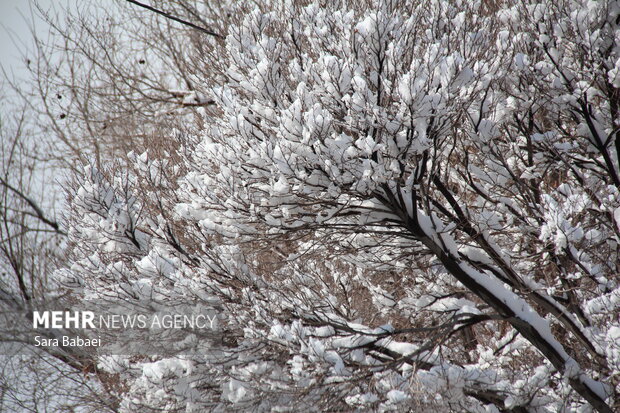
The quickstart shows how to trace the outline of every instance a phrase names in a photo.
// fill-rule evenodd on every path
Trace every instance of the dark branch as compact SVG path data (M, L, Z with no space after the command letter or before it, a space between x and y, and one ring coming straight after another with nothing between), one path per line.
M221 39L225 37L221 35L205 28L194 24L165 12L148 5L139 2L134 0L125 0L128 2L156 13L169 19L178 22L182 24L193 28L211 36Z
M39 220L53 228L55 232L61 235L68 235L62 230L61 230L58 223L47 218L41 209L33 200L16 188L12 186L7 182L4 179L0 178L0 184L4 186L16 194L26 202L34 211L36 216Z

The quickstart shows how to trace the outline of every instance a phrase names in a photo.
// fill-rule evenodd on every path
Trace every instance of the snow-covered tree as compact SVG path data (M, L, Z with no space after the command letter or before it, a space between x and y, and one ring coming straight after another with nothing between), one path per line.
M57 279L88 299L175 302L198 299L217 304L225 318L220 327L221 343L198 343L201 355L169 357L100 357L97 365L122 383L117 394L121 411L329 410L466 411L612 411L618 408L620 361L620 290L618 245L620 241L620 29L620 3L611 0L559 2L428 1L306 2L266 0L230 7L231 23L220 36L204 36L213 74L200 80L216 106L203 111L203 128L197 135L169 130L170 146L129 154L133 169L88 166L73 182L67 224L71 265L55 273Z

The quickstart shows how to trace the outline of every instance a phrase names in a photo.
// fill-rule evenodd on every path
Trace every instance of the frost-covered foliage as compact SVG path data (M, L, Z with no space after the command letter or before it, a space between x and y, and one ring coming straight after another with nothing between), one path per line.
M614 1L527 2L437 1L302 2L262 0L256 6L244 5L230 12L237 17L223 41L211 39L218 51L222 73L204 80L218 108L205 113L203 133L193 137L171 132L169 151L134 155L134 171L106 172L91 168L76 182L69 225L73 265L57 274L86 297L167 300L199 299L217 302L226 318L221 328L222 342L201 355L170 358L102 357L98 366L125 383L117 396L124 411L232 411L353 411L612 411L618 404L620 364L620 290L618 245L620 241L620 29L620 5Z

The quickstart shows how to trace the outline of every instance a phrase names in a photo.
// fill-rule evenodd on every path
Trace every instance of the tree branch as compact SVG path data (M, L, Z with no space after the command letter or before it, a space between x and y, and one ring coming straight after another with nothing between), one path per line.
M178 22L185 25L209 35L220 39L224 39L224 36L200 26L198 26L192 23L174 16L170 14L160 10L153 7L139 2L134 0L125 0L128 2L156 13L163 16L168 19Z

